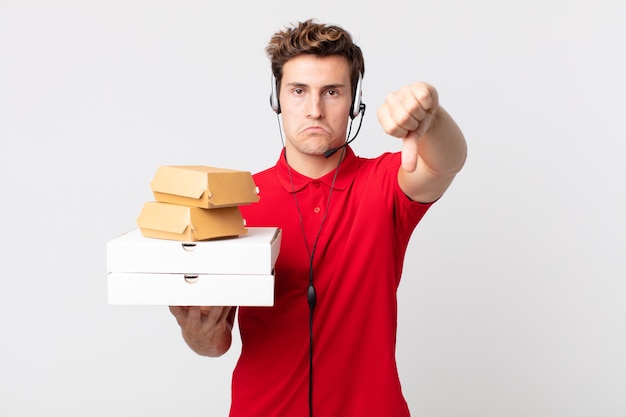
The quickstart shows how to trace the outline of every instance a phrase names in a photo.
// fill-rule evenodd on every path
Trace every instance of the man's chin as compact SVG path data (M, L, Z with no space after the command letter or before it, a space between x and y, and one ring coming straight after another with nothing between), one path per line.
M305 143L297 147L300 152L310 155L323 155L329 150L333 148L332 143L326 140L322 140L318 141L314 140L310 140Z

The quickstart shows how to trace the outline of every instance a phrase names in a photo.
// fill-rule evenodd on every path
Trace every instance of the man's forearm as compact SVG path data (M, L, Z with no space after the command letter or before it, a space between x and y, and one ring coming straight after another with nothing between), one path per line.
M452 118L441 106L437 111L429 130L418 140L418 152L421 160L433 174L450 175L456 174L464 165L467 153L467 148L464 136L457 124Z

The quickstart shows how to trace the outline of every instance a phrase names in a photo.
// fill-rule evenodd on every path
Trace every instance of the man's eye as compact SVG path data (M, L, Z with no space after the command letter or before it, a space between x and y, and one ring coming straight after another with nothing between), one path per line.
M333 96L338 95L338 92L335 90L329 90L327 93L328 95Z
M296 89L295 88L294 93L298 95L303 94L304 91L301 89Z

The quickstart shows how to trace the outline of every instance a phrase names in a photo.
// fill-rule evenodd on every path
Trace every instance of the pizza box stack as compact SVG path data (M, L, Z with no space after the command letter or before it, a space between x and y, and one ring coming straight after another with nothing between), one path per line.
M275 227L247 227L238 206L256 203L259 199L258 190L249 172L206 166L160 166L150 184L155 200L145 203L137 219L137 228L109 241L107 245L108 301L110 305L259 306L272 306L274 301L274 266L280 248L281 230Z

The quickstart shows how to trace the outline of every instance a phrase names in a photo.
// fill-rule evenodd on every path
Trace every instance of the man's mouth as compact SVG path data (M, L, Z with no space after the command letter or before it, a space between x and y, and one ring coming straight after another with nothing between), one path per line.
M312 126L304 127L303 132L309 133L328 134L330 133L322 126L318 125L314 125Z

